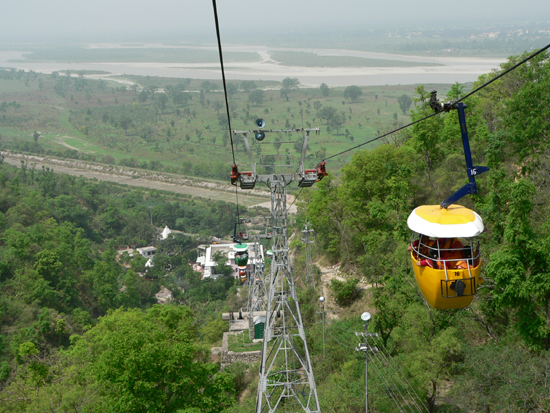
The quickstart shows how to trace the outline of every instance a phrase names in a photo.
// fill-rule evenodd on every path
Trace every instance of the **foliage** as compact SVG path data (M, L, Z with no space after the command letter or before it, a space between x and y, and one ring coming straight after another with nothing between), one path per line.
M344 98L353 102L356 102L359 97L363 94L363 91L358 86L352 85L353 86L348 86L344 91Z
M341 306L345 307L350 305L361 296L361 290L357 286L359 280L354 278L350 278L345 281L340 281L336 279L331 280L330 287L334 295L336 302Z

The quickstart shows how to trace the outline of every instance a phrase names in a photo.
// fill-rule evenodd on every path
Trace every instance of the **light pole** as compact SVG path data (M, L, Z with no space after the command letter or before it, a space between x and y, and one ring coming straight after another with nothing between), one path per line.
M368 333L368 323L371 318L371 314L368 312L364 312L361 316L361 320L365 322L364 326L365 330L365 333L356 333L357 336L361 336L365 338L365 343L360 343L356 349L356 351L365 351L366 357L365 380L365 395L366 413L368 413L368 353L370 349L368 342L368 336L379 336L375 333Z
M322 323L323 325L323 359L325 359L325 314L324 307L325 297L323 296L322 295L319 299L321 306L322 311L321 312L323 319Z

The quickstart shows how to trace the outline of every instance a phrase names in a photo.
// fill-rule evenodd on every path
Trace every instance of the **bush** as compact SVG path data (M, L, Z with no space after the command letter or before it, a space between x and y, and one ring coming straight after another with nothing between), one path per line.
M359 298L361 298L362 290L357 287L359 280L354 278L352 278L343 282L335 279L331 280L330 287L334 295L336 303L342 307L346 307L350 305Z

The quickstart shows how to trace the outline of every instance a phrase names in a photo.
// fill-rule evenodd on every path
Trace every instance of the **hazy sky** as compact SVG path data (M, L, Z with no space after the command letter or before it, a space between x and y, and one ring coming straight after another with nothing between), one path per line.
M413 27L478 25L482 23L532 21L550 18L550 0L463 0L459 1L441 0L217 0L222 35L230 35L234 30L249 32L251 36L260 31L317 30L329 31L345 28L391 28L402 26ZM215 35L212 0L4 0L1 7L0 26L0 42L34 42L58 40L89 41L138 41L168 39L179 41L190 35L204 35L207 41L213 40Z

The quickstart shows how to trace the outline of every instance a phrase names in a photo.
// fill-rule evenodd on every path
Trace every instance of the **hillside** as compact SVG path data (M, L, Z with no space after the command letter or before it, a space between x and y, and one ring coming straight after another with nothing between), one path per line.
M550 366L550 248L549 195L550 63L546 52L464 101L474 165L488 165L491 170L478 178L479 193L460 202L481 214L486 228L480 237L484 280L471 307L457 310L433 310L424 303L412 275L407 217L417 205L439 203L467 181L459 126L455 110L432 117L371 146L328 162L329 176L297 195L298 211L291 244L301 310L322 412L365 412L365 354L354 350L358 342L355 332L365 331L359 315L366 310L373 314L368 331L379 334L369 362L369 412L419 411L442 412L548 412L550 403L547 379ZM217 280L204 280L187 264L194 259L194 246L204 238L230 234L238 215L253 217L266 210L236 210L235 205L156 190L136 189L64 175L23 163L19 169L4 163L0 165L0 412L248 412L254 410L259 366L237 363L222 371L208 349L219 344L227 326L220 314L246 306L247 286L237 286L227 265L216 265ZM221 96L203 81L160 84L155 78L132 90L78 77L4 71L1 76L7 99L0 107L1 148L36 154L44 153L168 173L193 171L193 175L226 178L231 155L224 129L223 109L213 103ZM433 114L428 102L433 85L416 87L406 116L399 109L398 98L407 92L402 87L363 89L360 97L344 99L345 90L332 90L324 97L321 89L261 90L261 104L242 82L232 96L235 128L247 128L260 115L277 127L323 120L324 132L311 149L311 163L375 136L380 131ZM203 238L177 237L159 247L154 267L146 272L144 258L117 258L116 247L154 243L156 227L168 226ZM307 219L316 234L317 290L304 287L305 253L298 235ZM467 87L457 84L437 91L451 100L466 96ZM173 305L156 305L154 296L165 285L174 295ZM325 325L320 324L318 297L323 290L327 297ZM474 88L497 75L492 73L480 77ZM268 146L263 154L273 156L281 149ZM332 117L321 117L328 106L336 109ZM521 60L518 56L510 58L502 70ZM237 155L244 158L242 144L236 143Z

